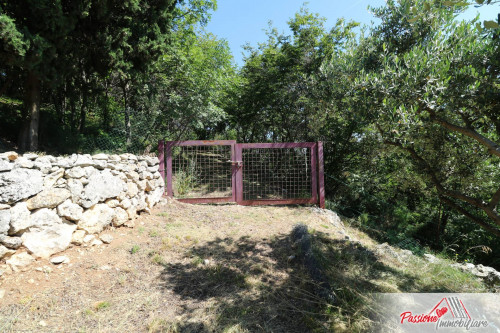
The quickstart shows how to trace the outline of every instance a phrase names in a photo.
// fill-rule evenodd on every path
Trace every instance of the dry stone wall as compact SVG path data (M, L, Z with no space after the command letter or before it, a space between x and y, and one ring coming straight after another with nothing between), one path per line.
M100 154L94 155L76 155L58 157L33 154L18 155L16 152L0 153L0 260L11 261L13 266L23 257L47 258L56 253L64 250L72 244L80 245L97 240L96 235L111 226L133 226L137 213L150 210L162 197L164 190L164 183L159 171L159 161L156 157L127 154L117 155Z

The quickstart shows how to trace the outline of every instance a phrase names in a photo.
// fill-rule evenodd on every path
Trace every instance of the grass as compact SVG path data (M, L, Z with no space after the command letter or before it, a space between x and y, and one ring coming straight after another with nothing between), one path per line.
M159 265L166 265L166 262L162 256L158 254L154 254L153 256L152 254L151 260L154 264Z
M130 253L133 254L137 254L135 253L139 252L140 248L139 245L135 245L131 248Z
M171 323L164 319L154 318L148 325L148 332L151 333L176 333L180 332L176 323Z
M192 259L192 265L196 266L200 265L204 263L204 260L200 257L195 255Z
M197 178L195 175L194 170L190 170L190 172L180 171L175 174L173 178L174 187L176 190L178 195L182 196L185 195L193 190L196 186L198 182Z
M396 261L391 257L377 255L372 246L366 246L361 243L344 240L335 240L322 233L316 231L311 233L315 258L319 259L320 264L329 282L333 286L338 302L334 305L322 300L317 300L319 305L316 314L308 317L313 327L321 327L328 323L330 330L350 332L363 332L372 330L373 323L371 319L374 309L377 305L373 293L416 292L487 292L485 285L470 274L462 272L450 266L451 262L444 261L434 264L426 261L416 256L412 256L408 260Z
M415 255L403 260L377 251L379 244L358 229L347 226L342 230L306 207L258 207L203 205L190 205L173 202L161 211L142 218L142 233L124 228L116 230L123 235L120 241L106 246L83 249L86 253L80 257L71 257L73 265L55 269L46 281L44 272L26 271L23 278L5 281L1 288L11 285L20 290L19 295L8 292L0 309L0 330L8 332L27 331L148 332L369 332L373 327L371 311L374 304L373 292L483 292L490 291L475 277L449 266L453 261L443 259L434 265ZM310 233L314 257L336 298L336 303L317 292L322 285L312 279L295 244L291 243L290 232L298 221L307 225ZM32 275L40 285L28 290L24 284ZM49 325L42 329L36 325L43 318ZM110 270L98 269L104 265L113 266ZM234 224L234 216L238 216L238 224Z
M183 226L181 224L177 223L167 223L164 225L164 229L167 231Z
M159 231L157 230L150 230L149 232L149 236L152 237L159 237L160 235Z
M96 312L99 311L103 310L110 307L110 303L107 301L101 301L94 304L94 309Z

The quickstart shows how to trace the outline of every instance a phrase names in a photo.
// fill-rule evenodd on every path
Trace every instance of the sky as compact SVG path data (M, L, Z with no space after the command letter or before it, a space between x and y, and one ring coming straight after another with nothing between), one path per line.
M218 9L212 14L212 18L205 29L228 42L238 67L243 65L243 46L247 43L254 46L267 40L264 29L268 28L268 22L272 21L273 25L280 32L289 32L287 21L305 4L304 0L217 0ZM306 5L312 13L318 13L327 19L325 26L328 30L334 25L337 19L343 17L347 20L353 20L365 24L378 21L367 9L368 5L378 7L385 4L385 0L309 0ZM478 8L470 7L466 13L462 14L459 18L472 19L479 11L481 20L496 20L497 15L500 11L500 4L479 7Z

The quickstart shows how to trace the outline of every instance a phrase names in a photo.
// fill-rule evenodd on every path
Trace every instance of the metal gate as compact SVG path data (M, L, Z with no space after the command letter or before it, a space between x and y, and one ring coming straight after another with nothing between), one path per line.
M317 204L324 209L324 191L323 148L321 142L295 143L253 143L239 144L232 140L207 140L203 141L159 141L160 171L166 183L166 195L183 202L198 203L235 202L241 205L290 204Z

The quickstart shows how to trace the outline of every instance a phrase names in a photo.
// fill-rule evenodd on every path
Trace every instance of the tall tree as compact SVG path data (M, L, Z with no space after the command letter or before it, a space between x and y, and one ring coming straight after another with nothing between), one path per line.
M498 83L500 72L500 46L498 38L493 38L494 31L485 31L478 25L454 21L454 13L458 9L447 5L431 6L421 1L388 1L387 7L374 11L383 20L381 26L376 28L369 43L374 43L377 54L374 58L377 65L366 69L367 76L361 79L358 86L360 93L370 100L376 127L384 143L407 153L435 191L441 202L464 215L489 232L500 237L500 216L497 210L500 200L500 173L496 165L500 156L500 125L499 121L500 91Z
M176 0L152 0L148 1L130 0L107 0L103 1L91 0L19 0L0 4L0 59L10 66L18 68L24 73L25 87L24 101L26 122L20 134L19 145L21 149L38 150L38 132L42 86L57 87L69 77L85 75L87 78L94 74L105 75L114 70L121 72L126 83L128 71L144 69L166 51L172 29Z
M311 133L317 133L318 124L315 120L319 114L326 113L328 108L320 80L322 79L322 65L330 62L332 58L343 46L346 38L350 36L353 23L345 23L342 19L328 32L324 26L325 19L303 8L288 22L292 35L279 34L277 30L270 27L267 41L255 48L247 47L249 54L241 71L242 79L244 83L240 92L239 101L231 112L232 120L238 128L240 138L246 141L264 140L279 141L307 140L312 138Z

